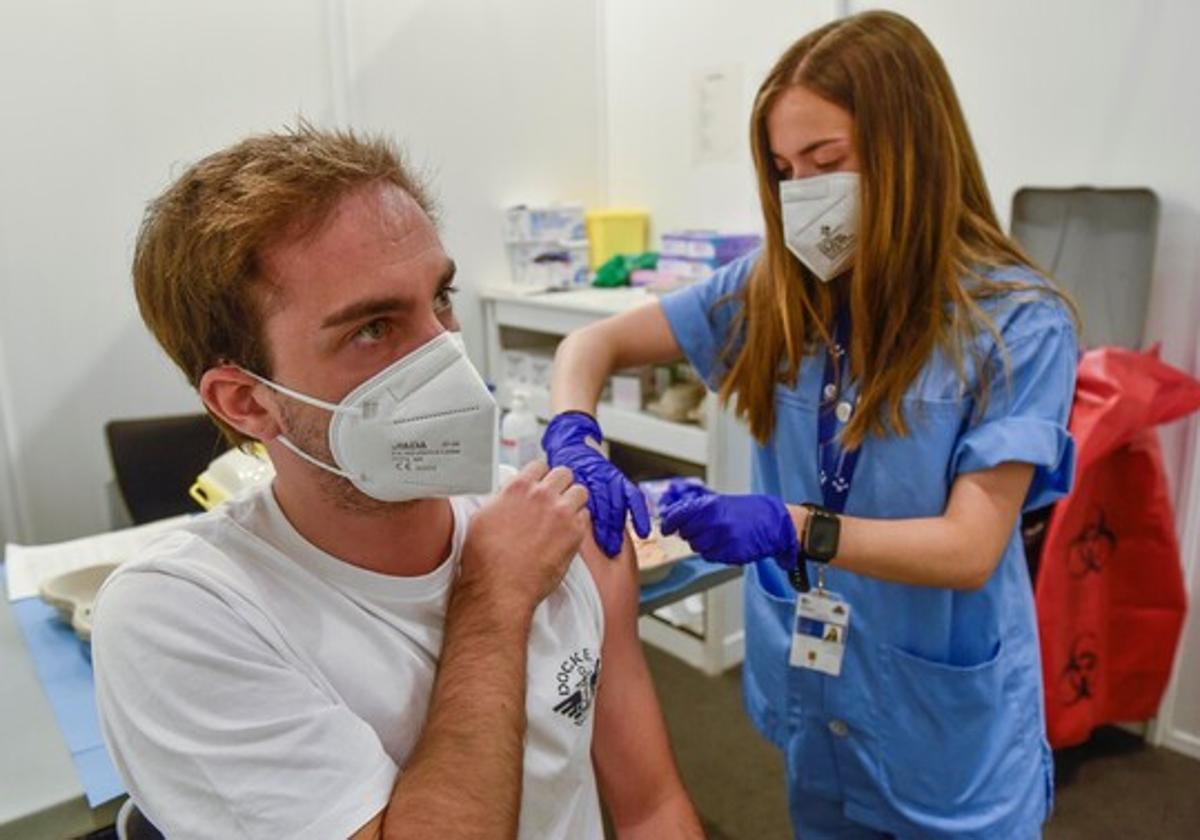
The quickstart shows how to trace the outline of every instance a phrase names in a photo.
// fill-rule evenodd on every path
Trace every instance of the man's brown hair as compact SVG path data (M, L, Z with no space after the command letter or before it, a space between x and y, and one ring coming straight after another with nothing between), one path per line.
M207 369L230 362L269 378L271 360L263 339L264 276L259 262L263 249L284 234L319 226L340 198L358 188L371 183L392 184L407 192L432 219L436 214L420 180L408 168L396 147L386 139L318 129L302 121L296 128L250 137L191 166L148 206L138 236L133 264L134 287L142 319L195 388ZM248 443L248 438L213 417L233 444Z

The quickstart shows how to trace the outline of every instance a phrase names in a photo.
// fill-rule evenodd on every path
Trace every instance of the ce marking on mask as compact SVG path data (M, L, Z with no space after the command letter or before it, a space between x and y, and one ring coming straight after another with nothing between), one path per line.
M434 443L423 441L404 441L393 443L391 450L392 461L396 470L400 472L420 472L436 470L436 461L445 458L461 457L463 448L460 441L451 440Z

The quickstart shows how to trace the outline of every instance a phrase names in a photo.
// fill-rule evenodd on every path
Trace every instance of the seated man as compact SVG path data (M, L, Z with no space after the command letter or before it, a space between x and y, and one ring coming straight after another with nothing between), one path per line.
M133 271L141 315L233 443L263 442L278 472L271 488L243 496L159 539L109 580L96 607L94 645L98 703L108 747L135 802L168 837L601 838L597 782L620 836L661 838L701 836L698 821L681 784L636 634L637 579L630 551L610 562L589 542L585 491L563 470L533 464L489 498L494 473L495 405L462 349L451 304L455 267L442 249L426 196L386 143L303 127L293 132L251 138L194 165L150 206L139 235Z

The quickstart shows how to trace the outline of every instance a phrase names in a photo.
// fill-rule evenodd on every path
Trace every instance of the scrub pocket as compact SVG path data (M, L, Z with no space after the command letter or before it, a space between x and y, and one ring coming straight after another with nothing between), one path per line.
M952 818L965 827L976 817L986 820L985 814L1028 788L1023 779L1042 770L1041 757L1036 749L1036 709L1018 709L1005 687L1008 663L1002 642L989 659L974 665L956 666L927 660L890 645L880 645L885 696L879 698L881 765L895 806L914 822Z
M768 591L755 563L747 567L744 591L745 623L745 656L743 668L743 693L748 713L752 721L765 737L781 749L785 749L788 739L787 711L789 694L788 681L791 626L795 610L795 600Z

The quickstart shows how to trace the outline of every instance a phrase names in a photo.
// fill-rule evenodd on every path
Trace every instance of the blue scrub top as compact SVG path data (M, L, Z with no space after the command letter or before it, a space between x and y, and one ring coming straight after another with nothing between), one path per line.
M884 582L829 567L825 585L853 605L842 675L834 677L788 665L796 594L779 566L767 559L748 568L745 584L746 644L744 695L749 714L759 730L785 752L792 798L802 808L805 794L841 801L846 818L903 837L1035 837L1052 803L1052 760L1045 733L1041 669L1031 584L1017 524L994 574L982 588L968 592ZM845 510L850 516L891 519L941 516L956 476L1017 460L1037 467L1023 508L1040 508L1067 494L1073 474L1074 446L1066 427L1074 386L1078 347L1072 319L1058 300L1038 293L1014 293L981 303L1003 336L1009 366L989 333L978 336L991 391L981 417L950 360L936 352L904 398L909 436L869 437L864 443ZM765 445L754 445L753 487L792 504L822 501L816 458L817 409L825 362L824 350L805 358L795 386L776 385L776 431ZM758 257L756 252L722 268L710 280L664 297L661 305L680 347L712 388L723 376L723 354L738 302L726 299L741 289ZM992 271L993 278L1046 282L1026 268Z

